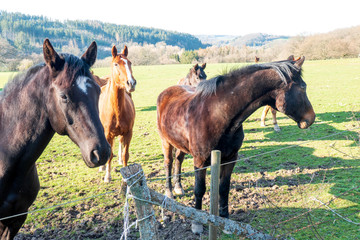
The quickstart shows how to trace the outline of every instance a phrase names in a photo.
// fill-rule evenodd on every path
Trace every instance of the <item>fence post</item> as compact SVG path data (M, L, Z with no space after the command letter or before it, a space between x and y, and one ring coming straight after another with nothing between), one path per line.
M219 186L220 170L221 156L221 152L218 150L213 150L211 153L211 177L210 198L210 214L217 216L219 215ZM216 240L217 238L217 226L216 228L213 224L209 224L209 240Z
M147 185L145 176L143 171L141 165L137 164L133 164L126 167L120 169L120 172L126 182L135 201L137 219L139 227L141 239L146 240L155 240L159 239L157 230L156 221L153 208L150 202L151 200L150 191Z

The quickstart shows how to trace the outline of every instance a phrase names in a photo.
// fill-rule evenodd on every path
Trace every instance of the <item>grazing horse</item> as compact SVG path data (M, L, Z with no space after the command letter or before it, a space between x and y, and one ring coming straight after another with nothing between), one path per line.
M129 158L129 150L130 142L132 138L134 121L135 121L135 109L133 101L129 93L133 92L135 89L136 81L132 75L131 62L127 57L128 53L128 49L126 45L121 54L117 55L117 48L113 45L112 52L111 74L106 85L101 87L101 93L99 102L100 116L101 123L103 124L106 138L113 150L115 136L119 136L119 163L126 166ZM112 153L106 164L106 173L104 178L104 182L111 182L111 161L113 157L113 153ZM103 168L99 170L104 170Z
M35 200L40 187L35 163L55 133L68 136L80 148L83 159L87 166L92 168L105 164L112 151L104 135L104 131L99 118L98 107L98 101L100 93L100 88L94 81L89 69L95 63L97 52L97 46L94 41L81 58L68 54L57 54L47 38L43 45L43 51L45 63L32 67L24 73L16 76L13 80L8 83L0 94L0 220L0 239L13 239L27 217L26 213L15 217L10 216L27 212L29 207Z
M268 105L287 115L295 121L301 129L307 128L315 121L315 114L306 93L306 83L302 80L301 69L305 59L304 57L296 61L284 61L252 65L232 71L227 74L216 77L210 80L200 82L196 89L185 86L173 86L166 89L157 97L157 124L164 154L166 177L166 196L172 197L171 175L173 158L172 153L173 147L192 155L194 159L195 177L195 209L202 209L202 199L206 188L205 183L206 167L210 165L210 158L211 150L221 150L220 197L220 216L229 218L228 205L228 198L231 174L238 156L238 152L242 144L244 136L242 124L249 116L261 106ZM193 222L192 231L198 233L202 231L202 225ZM181 174L179 159L176 158L174 174ZM177 185L181 188L180 175L176 175L175 180Z
M204 71L204 70L206 67L206 63L205 63L201 66L200 66L197 64L195 64L193 68L191 68L189 72L185 78L180 79L180 82L179 80L178 85L185 85L194 86L196 87L200 81L205 80L206 80L207 76Z
M277 111L275 109L268 105L266 105L262 113L261 120L261 126L264 127L266 126L265 120L266 118L266 116L269 110L271 110L273 123L274 127L274 129L276 132L280 132L281 130L277 123L277 120L276 115ZM290 55L287 60L292 61L290 60L295 61L295 59L293 55ZM255 62L256 64L259 60L259 58L256 57ZM299 60L300 58L296 59Z

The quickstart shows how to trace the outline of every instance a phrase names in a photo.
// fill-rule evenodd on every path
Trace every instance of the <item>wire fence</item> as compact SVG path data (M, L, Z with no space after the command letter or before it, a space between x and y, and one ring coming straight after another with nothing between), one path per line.
M312 201L318 203L315 207L305 207L293 213L288 212L271 200L271 198L261 191L262 186L259 186L259 180L248 184L248 187L253 187L255 191L259 196L258 200L268 208L273 210L275 215L282 211L286 212L282 217L283 219L270 224L261 225L262 230L276 237L280 238L286 236L290 236L301 231L311 228L313 233L313 237L317 239L323 239L318 230L319 226L326 223L337 220L341 220L353 225L360 225L360 223L349 219L360 212L355 210L353 212L345 215L338 212L335 207L330 207L330 204L336 200L360 188L360 181L357 182L357 185L338 194L333 196L330 200L323 202L319 199L315 197L308 198L308 202ZM234 161L222 164L223 165L229 164L273 154L289 149L312 143L321 140L326 139L358 130L360 127L353 127L355 128L332 133L322 137L305 141L295 144L247 157L234 160ZM27 214L31 214L36 212L45 211L58 208L58 207L80 202L90 199L116 193L118 192L115 190L89 196L57 204L47 207L26 212L1 218L0 220L4 220ZM319 210L325 210L328 212L332 213L333 217L329 219L328 217L322 220L318 220L314 221L312 214ZM338 149L334 146L329 146L334 150L346 156L356 160L360 160L360 156L355 156ZM148 184L166 180L166 177L147 178ZM196 170L184 172L179 175L188 176L193 174L197 171L211 167L210 166ZM311 180L305 184L311 184L314 179L314 174L309 178ZM297 221L301 218L305 218L307 222L301 221ZM255 210L252 219L256 218L256 212ZM237 191L232 184L231 190ZM267 182L267 186L271 186L272 183ZM290 224L292 227L285 226Z

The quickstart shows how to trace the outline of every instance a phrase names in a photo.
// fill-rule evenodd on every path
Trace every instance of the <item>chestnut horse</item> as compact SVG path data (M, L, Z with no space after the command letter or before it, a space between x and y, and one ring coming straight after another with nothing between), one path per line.
M244 136L242 124L249 116L261 106L268 105L287 115L295 121L301 129L307 128L315 121L315 114L306 93L306 85L302 78L301 71L305 58L304 57L296 61L284 61L251 65L214 78L210 80L200 82L196 89L186 86L173 86L166 89L160 94L157 100L157 124L165 160L166 182L165 190L168 197L172 197L171 175L173 158L172 153L173 147L192 155L194 159L195 177L195 209L202 209L202 199L206 188L205 183L206 169L202 169L210 165L210 157L211 151L216 149L221 151L220 196L220 216L229 218L228 205L228 197L230 186L230 179ZM180 188L181 159L175 159L175 185ZM193 222L193 232L202 232L202 225Z
M261 126L264 127L266 126L265 120L266 118L266 116L269 110L271 110L273 123L274 127L274 129L276 132L280 132L281 130L277 123L277 120L276 115L277 111L275 109L268 105L266 105L262 113L261 120ZM295 59L293 55L290 55L287 60L292 60L294 61ZM259 58L256 57L255 62L256 64L259 60ZM299 60L300 58L296 59Z
M89 69L95 63L97 52L97 46L94 41L81 58L68 54L57 54L47 38L43 45L43 53L46 64L34 66L22 74L17 75L13 80L8 83L0 94L0 212L0 239L13 239L16 234L26 219L28 209L35 200L40 187L35 163L56 132L62 135L68 135L71 140L79 146L84 161L87 166L92 168L105 164L111 153L110 146L104 137L104 130L99 119L98 104L100 89L93 79Z
M126 94L135 91L136 81L132 75L131 62L127 57L128 53L128 49L126 45L121 54L117 55L117 48L113 45L112 52L111 74L110 77L105 85L101 87L101 92L99 104L100 114L100 120L103 125L107 142L108 140L113 150L114 140L115 136L119 136L119 162L126 166L129 158L129 150L130 142L132 138L134 121L135 121L135 109L133 101L130 94ZM104 178L104 182L111 182L111 161L113 157L113 152L106 164L106 173ZM99 170L104 170L103 168Z
M205 63L201 66L200 66L197 64L194 65L194 67L192 67L186 77L179 80L178 85L182 85L197 86L200 81L205 80L206 80L207 76L204 71L204 70L206 67L206 63Z

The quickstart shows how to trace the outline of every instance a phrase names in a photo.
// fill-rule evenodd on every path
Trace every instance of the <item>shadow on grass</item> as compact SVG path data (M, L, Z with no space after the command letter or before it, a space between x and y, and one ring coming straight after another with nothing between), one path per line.
M139 111L156 111L156 106L148 106L144 107L137 107L136 110Z

